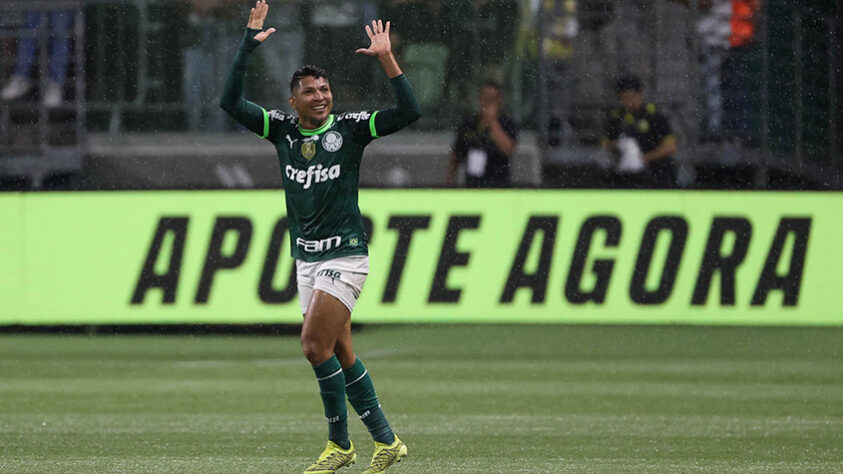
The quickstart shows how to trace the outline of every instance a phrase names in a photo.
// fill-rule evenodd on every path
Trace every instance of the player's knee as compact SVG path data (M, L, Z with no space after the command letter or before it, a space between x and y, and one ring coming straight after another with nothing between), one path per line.
M301 340L301 344L303 353L310 363L314 365L318 365L331 357L332 354L332 350L316 339L302 333Z

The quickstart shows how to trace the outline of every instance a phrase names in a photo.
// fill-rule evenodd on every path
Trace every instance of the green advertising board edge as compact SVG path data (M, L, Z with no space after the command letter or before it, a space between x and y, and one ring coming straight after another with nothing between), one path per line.
M359 207L372 224L370 274L353 317L356 322L433 322L813 325L843 325L843 292L838 291L842 252L835 236L842 234L843 193L698 192L682 191L432 190L362 190ZM0 195L0 246L5 269L0 275L0 324L190 324L297 323L301 320L284 222L283 193L278 191L36 193ZM233 254L238 246L247 248L242 260L227 268L208 263ZM209 255L213 232L223 232L219 255ZM225 219L240 226L226 229L218 224Z

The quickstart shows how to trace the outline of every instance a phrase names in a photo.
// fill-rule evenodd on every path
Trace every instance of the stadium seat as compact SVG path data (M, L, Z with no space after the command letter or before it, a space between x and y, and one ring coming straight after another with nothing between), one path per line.
M404 51L402 59L404 70L414 86L420 105L424 108L428 108L437 104L443 96L446 66L448 57L448 47L441 43L415 43L407 46Z

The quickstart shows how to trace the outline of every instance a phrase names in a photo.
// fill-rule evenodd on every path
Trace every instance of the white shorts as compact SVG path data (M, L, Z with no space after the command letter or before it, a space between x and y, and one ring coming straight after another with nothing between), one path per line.
M349 256L315 262L307 262L296 259L297 283L302 314L306 313L314 289L322 291L335 297L351 311L358 299L369 270L369 256Z

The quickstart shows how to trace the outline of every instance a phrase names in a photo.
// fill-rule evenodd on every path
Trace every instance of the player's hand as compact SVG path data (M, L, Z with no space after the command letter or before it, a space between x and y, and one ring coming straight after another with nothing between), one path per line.
M371 43L369 48L362 48L355 52L372 56L382 56L391 54L391 44L389 36L391 22L387 21L385 27L382 20L373 20L371 29L369 25L364 26Z
M263 30L263 25L267 15L269 7L266 0L259 0L251 10L247 27L251 29L256 29ZM265 31L262 31L255 36L254 39L260 42L264 41L272 34L276 31L274 28L270 28Z
M499 105L494 103L490 103L483 106L481 114L481 122L485 127L490 127L496 122L497 122L500 115L500 109Z

